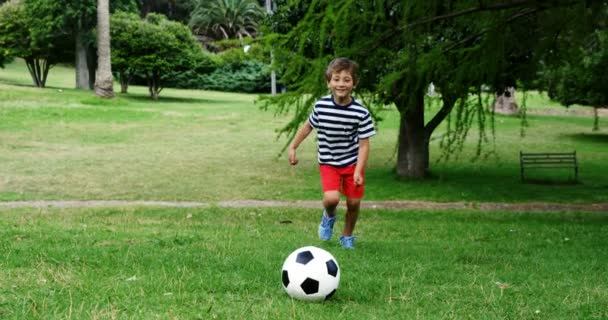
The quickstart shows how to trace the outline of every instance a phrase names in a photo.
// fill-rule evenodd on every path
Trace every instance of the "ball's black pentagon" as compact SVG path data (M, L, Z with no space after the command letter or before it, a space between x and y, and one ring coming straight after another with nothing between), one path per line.
M338 267L334 260L332 259L331 259L326 262L327 270L328 274L333 275L331 276L336 277L338 272Z
M290 282L287 270L283 270L282 273L282 280L284 287L286 287L288 286Z
M302 283L301 286L302 290L308 295L317 293L319 288L319 282L316 280L310 278L306 278Z
M325 298L325 300L328 300L329 299L335 294L336 290L335 288L334 290L331 290L333 291L329 293Z
M309 262L314 258L311 252L309 251L305 251L298 253L298 254L296 258L296 262L301 264L305 265Z

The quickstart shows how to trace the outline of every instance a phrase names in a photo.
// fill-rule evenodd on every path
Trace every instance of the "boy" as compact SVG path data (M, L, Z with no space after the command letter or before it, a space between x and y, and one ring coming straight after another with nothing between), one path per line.
M319 237L325 241L331 239L334 224L337 218L337 208L340 198L340 192L346 196L347 200L346 218L342 234L339 239L341 247L348 249L354 249L354 239L353 232L359 213L360 203L364 193L364 169L369 155L369 138L375 134L375 129L370 114L366 108L352 97L352 91L357 83L357 74L358 64L346 58L338 58L331 61L326 69L325 76L331 95L319 99L315 105L306 123L300 128L289 148L289 161L292 166L297 164L296 150L301 143L310 133L313 129L317 129L318 139L318 157L323 193L323 202L324 210L319 228Z

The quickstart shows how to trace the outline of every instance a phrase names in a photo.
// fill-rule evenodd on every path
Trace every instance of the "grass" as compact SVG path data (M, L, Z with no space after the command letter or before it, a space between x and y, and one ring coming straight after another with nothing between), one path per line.
M580 213L538 214L467 211L446 212L392 211L369 211L362 217L358 229L360 237L355 251L340 250L335 239L323 244L316 237L317 212L306 209L230 209L210 207L195 209L1 209L0 217L0 319L233 319L245 317L249 319L429 319L438 318L505 319L602 319L608 317L608 288L605 281L608 262L605 245L608 240L608 219L605 215ZM306 244L326 248L335 255L342 269L341 285L335 297L323 304L294 302L282 291L280 269L283 261L291 251Z
M290 208L259 208L233 209L214 207L213 201L249 199L284 200L320 199L314 140L309 138L299 150L300 166L293 168L276 155L285 141L274 134L288 119L259 111L251 95L165 89L159 102L147 99L145 88L133 86L128 94L102 101L86 91L73 90L73 69L60 66L52 70L47 90L31 88L23 64L15 63L0 71L0 200L165 200L210 201L211 207L199 208L0 208L0 319L364 319L507 319L608 319L607 264L608 216L574 211L565 213L487 212L479 210L423 211L366 210L357 225L357 250L342 251L335 240L322 244L316 237L319 210ZM496 156L472 162L475 140L471 137L460 156L450 161L435 163L440 153L437 139L432 144L433 179L419 182L397 180L393 173L398 114L388 110L372 143L372 153L367 174L367 199L503 202L540 201L592 203L608 200L607 133L590 133L592 120L587 117L530 114L525 137L520 136L520 119L497 115ZM339 291L328 303L303 303L290 299L281 288L280 266L293 249L308 245L323 247L335 255L343 271ZM577 149L581 166L581 184L520 184L518 150L552 151ZM557 110L536 94L527 107ZM567 179L569 172L554 172L550 178Z
M314 138L308 139L298 151L301 162L296 168L288 166L285 155L277 156L287 140L277 138L276 131L288 121L288 116L275 117L271 112L263 112L254 104L255 96L203 91L164 89L159 102L147 98L146 88L132 86L129 93L110 100L97 99L92 92L73 89L73 69L61 66L52 69L47 89L31 88L24 64L14 62L0 73L0 200L82 200L101 199L191 201L217 201L247 199L278 200L317 200L320 195ZM381 113L386 120L378 124L378 134L372 138L372 149L367 172L366 198L371 200L400 199L443 201L499 202L542 201L587 203L608 201L608 171L604 169L608 153L606 131L591 133L591 117L529 115L524 138L521 134L520 118L497 115L495 145L487 144L485 150L495 149L496 157L473 161L477 134L474 128L461 154L448 162L437 162L441 152L437 138L431 144L432 179L421 182L397 180L394 173L398 115L393 109ZM580 159L580 184L522 184L519 180L518 150L535 151L576 150ZM558 109L541 96L532 94L527 100L529 110ZM550 170L547 179L560 182L573 178L573 173L565 170ZM435 136L442 135L446 127L439 127Z

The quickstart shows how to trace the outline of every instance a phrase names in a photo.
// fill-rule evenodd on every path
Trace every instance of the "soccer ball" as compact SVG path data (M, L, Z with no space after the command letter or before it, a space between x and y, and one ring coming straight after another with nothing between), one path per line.
M336 260L330 253L322 249L312 246L308 246L297 249L288 256L283 265L282 270L282 280L283 286L289 296L299 300L316 301L326 300L333 296L338 287L340 278L340 269Z

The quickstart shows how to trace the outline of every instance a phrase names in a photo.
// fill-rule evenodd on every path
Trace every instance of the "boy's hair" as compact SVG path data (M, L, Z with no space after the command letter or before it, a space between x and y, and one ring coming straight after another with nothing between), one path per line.
M341 58L336 58L331 61L328 66L325 73L325 77L327 82L331 81L332 74L341 72L345 70L350 73L353 79L353 83L356 85L358 81L358 77L357 73L358 69L358 64L348 58L340 57Z

